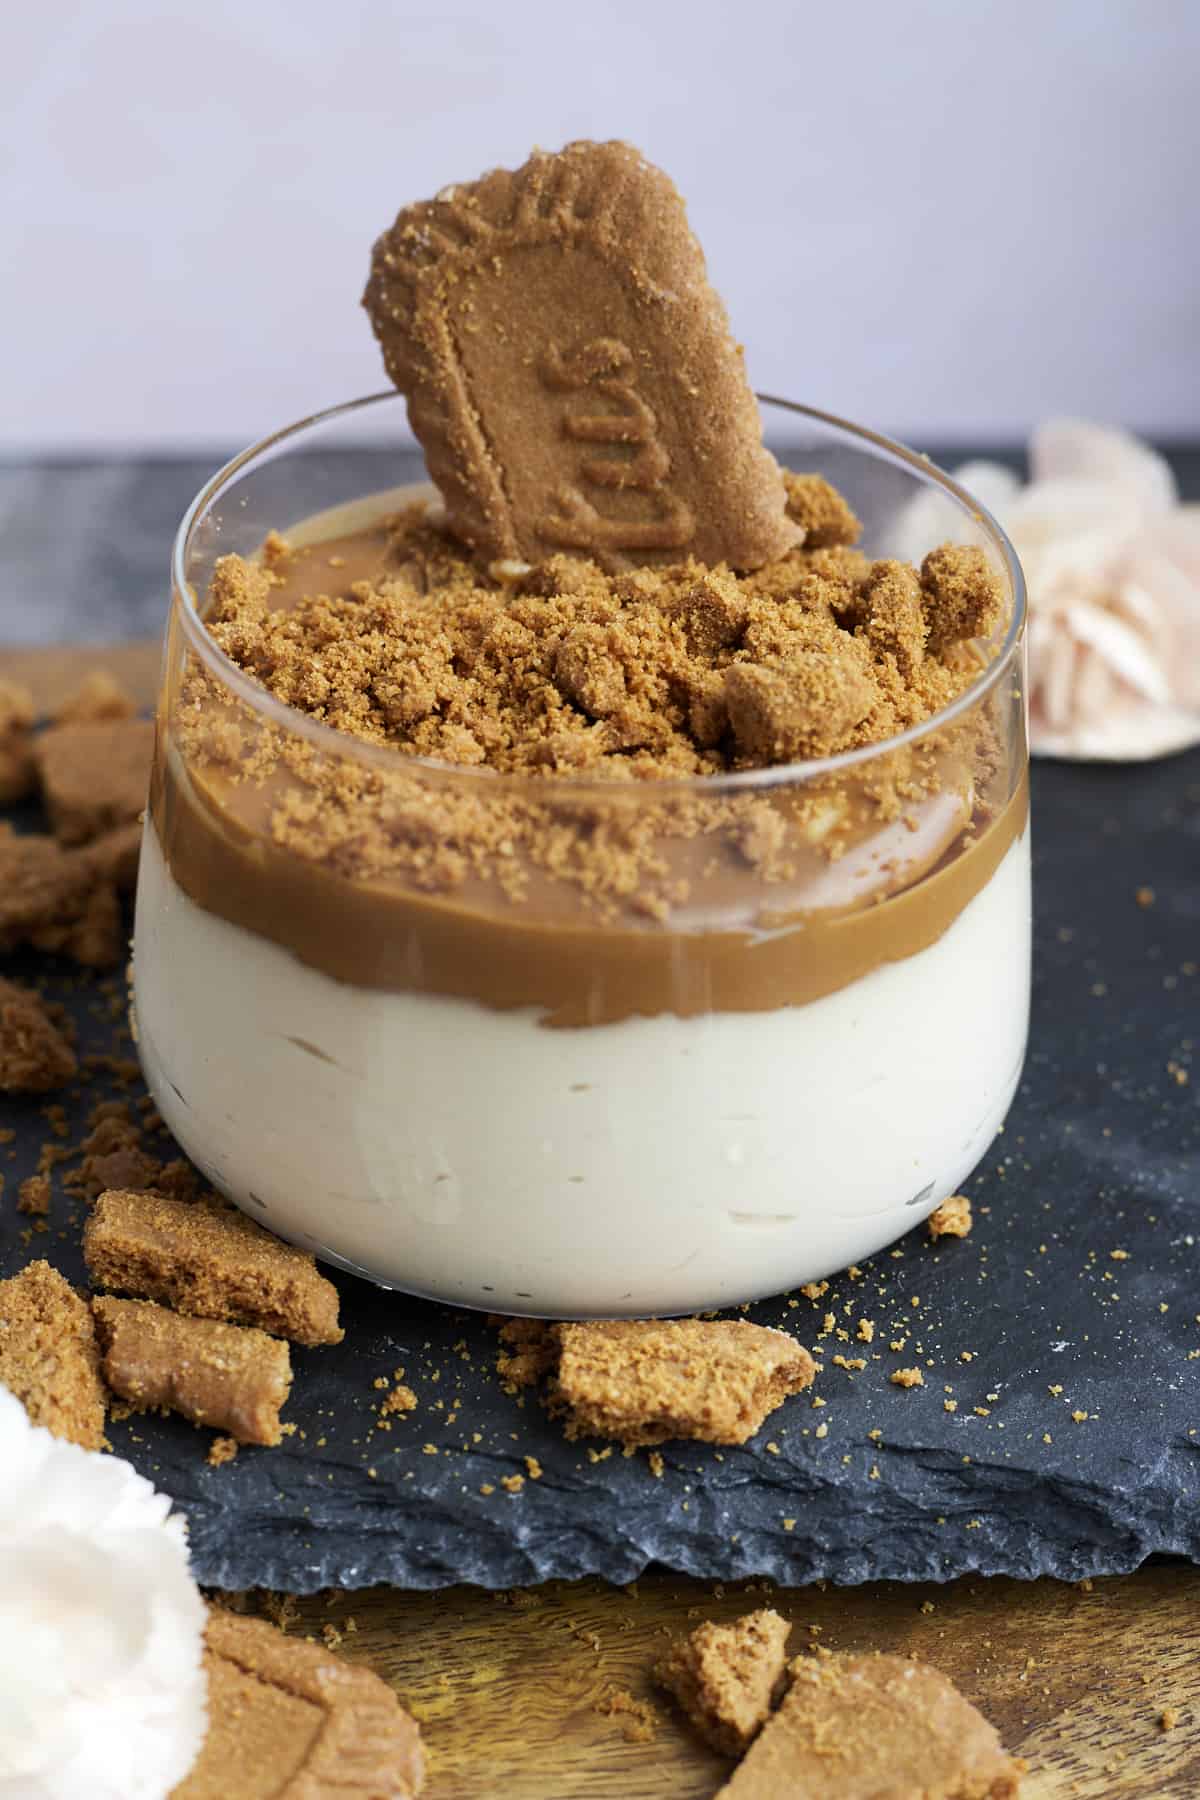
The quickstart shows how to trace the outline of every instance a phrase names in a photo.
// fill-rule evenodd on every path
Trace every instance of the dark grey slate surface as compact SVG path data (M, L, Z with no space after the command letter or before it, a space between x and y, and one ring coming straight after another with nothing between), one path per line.
M269 1584L298 1591L383 1580L428 1588L459 1580L504 1585L592 1572L627 1580L651 1560L716 1579L766 1572L785 1581L948 1578L968 1570L1068 1577L1129 1569L1155 1551L1200 1557L1200 989L1200 752L1146 768L1035 768L1036 951L1033 1050L1010 1123L969 1186L980 1218L971 1239L931 1249L917 1234L814 1302L797 1294L758 1304L749 1313L825 1350L815 1396L791 1401L744 1450L667 1445L663 1479L653 1479L646 1457L590 1459L586 1447L566 1444L535 1403L504 1395L492 1371L496 1340L483 1321L339 1278L348 1336L339 1349L297 1352L291 1436L278 1451L244 1451L231 1467L207 1468L204 1437L177 1420L137 1419L112 1427L113 1442L188 1511L199 1578L218 1585ZM0 1274L43 1252L78 1277L77 1230L60 1195L49 1234L26 1239L11 1196L48 1132L36 1102L0 1103L19 1138L0 1158L10 1193L0 1205ZM95 987L36 961L12 965L68 999L88 1045L108 1047L112 1030ZM96 636L126 635L150 623L151 589L140 599L129 560ZM420 1410L379 1431L374 1380L404 1366ZM144 482L176 501L197 479L177 466ZM523 1473L530 1453L545 1472L514 1498L499 1488L500 1476ZM921 1364L926 1387L905 1393L888 1384L890 1369ZM877 1324L872 1346L853 1341L859 1316ZM832 1366L832 1355L869 1358L862 1372ZM819 1337L827 1310L849 1338ZM79 591L59 615L75 636ZM1136 904L1140 886L1156 890L1152 908ZM153 582L148 537L142 577Z
M262 1583L299 1591L380 1581L431 1588L458 1580L504 1585L591 1572L628 1580L651 1560L716 1579L764 1572L784 1580L942 1579L970 1570L1070 1578L1129 1569L1155 1551L1200 1557L1200 1061L1195 1054L1200 1018L1200 752L1147 769L1083 769L1044 764L1035 771L1037 950L1033 1051L1010 1123L970 1185L980 1215L972 1238L933 1249L917 1233L814 1302L796 1294L753 1306L750 1317L788 1329L826 1353L814 1393L789 1402L744 1450L666 1445L666 1475L654 1480L645 1455L591 1461L584 1446L566 1444L535 1403L505 1396L493 1372L496 1337L480 1318L388 1294L339 1275L348 1339L338 1349L295 1352L297 1380L287 1414L300 1430L277 1451L243 1451L233 1466L207 1468L204 1436L177 1420L137 1419L112 1427L112 1441L187 1510L199 1578L231 1587ZM24 1243L10 1191L0 1210L0 1274L43 1252L78 1276L77 1234L59 1197L51 1234ZM47 1128L35 1102L5 1102L2 1114L20 1133L14 1154L0 1164L11 1184L31 1170ZM421 1407L379 1431L374 1380L403 1367ZM107 1046L111 1032L91 986L71 993L57 976L89 1042ZM500 1476L525 1473L524 1455L537 1456L545 1474L514 1498L499 1488ZM922 1365L926 1387L903 1393L887 1381L893 1367ZM877 1324L872 1346L854 1340L860 1316ZM862 1372L832 1366L832 1355L869 1358ZM828 1310L849 1338L819 1337ZM1134 900L1140 885L1156 890L1149 910Z

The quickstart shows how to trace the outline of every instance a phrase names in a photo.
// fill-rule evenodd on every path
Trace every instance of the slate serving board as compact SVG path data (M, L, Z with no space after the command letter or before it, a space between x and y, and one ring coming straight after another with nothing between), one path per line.
M814 1302L798 1294L754 1305L748 1316L790 1330L825 1353L814 1393L789 1402L744 1450L668 1444L660 1479L646 1459L565 1442L533 1398L506 1396L494 1371L496 1336L482 1318L386 1293L339 1275L347 1340L336 1350L294 1351L296 1381L286 1415L298 1429L277 1451L244 1450L231 1466L206 1466L207 1435L176 1419L138 1418L111 1425L111 1441L188 1513L197 1577L219 1587L266 1585L297 1592L383 1581L424 1589L465 1581L501 1587L593 1573L628 1581L652 1561L712 1579L768 1574L783 1582L948 1579L966 1571L1070 1577L1129 1570L1154 1551L1200 1558L1200 751L1152 767L1116 769L1045 764L1034 769L1036 966L1032 1053L1010 1122L969 1186L978 1218L971 1238L930 1246L919 1231ZM48 1233L31 1235L14 1193L49 1134L37 1100L0 1102L17 1139L0 1153L0 1275L43 1253L79 1280L78 1206L57 1189ZM6 970L65 1000L78 1020L82 1049L111 1050L120 990L33 957ZM421 1405L379 1430L380 1379L402 1368ZM887 1381L893 1368L921 1366L926 1385L904 1392ZM526 1455L543 1471L511 1495L500 1478L527 1474ZM73 1142L95 1091L72 1109ZM868 1359L862 1371L832 1365L833 1355ZM858 1318L875 1322L874 1342L857 1341Z

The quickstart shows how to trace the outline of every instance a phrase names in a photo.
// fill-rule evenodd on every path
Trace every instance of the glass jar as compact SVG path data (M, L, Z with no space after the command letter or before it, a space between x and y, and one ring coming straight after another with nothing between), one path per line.
M401 414L402 400L388 393L308 419L239 456L201 491L179 530L137 910L133 971L139 1048L149 1086L171 1132L218 1189L278 1234L379 1283L454 1304L552 1317L659 1315L725 1306L816 1279L882 1248L956 1190L986 1151L1008 1110L1024 1062L1030 985L1030 889L1021 574L1007 539L961 489L921 458L881 438L805 409L766 401L768 433L792 438L786 461L831 479L864 521L863 548L876 557L905 541L935 492L959 542L979 544L1005 584L1010 617L962 698L931 721L886 742L826 759L731 775L633 783L562 775L541 779L428 761L354 739L284 705L223 655L201 615L217 556L259 554L271 530L310 545L373 527L408 493L361 494L362 464L344 452L360 438L362 412Z

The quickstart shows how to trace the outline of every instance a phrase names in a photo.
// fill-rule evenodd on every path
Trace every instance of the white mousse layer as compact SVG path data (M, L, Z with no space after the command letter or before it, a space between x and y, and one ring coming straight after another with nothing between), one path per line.
M671 1015L580 1029L546 1029L532 1011L502 1012L459 999L354 988L303 964L287 951L197 907L173 881L149 823L141 860L135 944L135 999L143 1069L167 1125L215 1185L274 1231L388 1285L460 1304L554 1316L670 1314L740 1301L822 1277L877 1250L921 1220L978 1163L1007 1113L1020 1072L1027 1033L1030 942L1029 835L1014 842L991 880L933 946L807 1005L686 1020Z

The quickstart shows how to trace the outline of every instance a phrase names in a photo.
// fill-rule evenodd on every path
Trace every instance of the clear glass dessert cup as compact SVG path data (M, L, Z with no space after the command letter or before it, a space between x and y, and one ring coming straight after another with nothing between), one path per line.
M955 483L916 455L868 432L782 401L766 401L767 435L790 439L786 462L825 474L861 516L869 555L909 543L915 501L936 491L955 518L955 538L980 545L1005 585L1010 615L961 698L930 721L884 743L823 760L715 777L645 782L517 776L423 760L353 739L282 704L223 654L201 615L215 559L229 550L256 556L272 530L301 545L359 530L395 510L399 490L363 496L362 413L394 415L399 436L402 400L388 393L333 410L283 431L234 460L199 493L178 533L136 921L133 980L140 1052L149 1086L172 1133L218 1189L277 1233L372 1281L458 1305L553 1317L665 1315L733 1304L820 1278L889 1244L960 1187L1001 1127L1021 1073L1027 1035L1031 936L1022 574L1003 532Z

